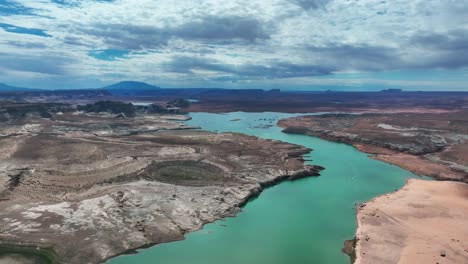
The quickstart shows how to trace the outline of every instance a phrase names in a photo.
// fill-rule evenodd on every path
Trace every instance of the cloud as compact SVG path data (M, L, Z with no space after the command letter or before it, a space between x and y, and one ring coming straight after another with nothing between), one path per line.
M4 16L17 15L29 15L33 13L33 9L29 8L26 7L18 3L11 1L5 0L1 0L0 3L0 15Z
M92 24L91 26L78 28L77 30L95 37L101 40L106 45L112 48L131 50L154 49L163 46L167 46L170 40L176 38L186 40L205 42L211 44L223 45L236 43L239 44L250 44L254 43L258 40L269 39L269 32L260 21L252 18L239 17L235 16L222 17L214 16L207 16L192 20L177 26L163 27L159 27L144 25L122 24Z
M468 66L468 30L452 30L443 34L435 32L426 32L420 33L410 38L409 45L413 46L417 49L425 51L419 54L419 60L414 60L415 67L422 68L441 68L454 69Z
M312 53L309 56L317 58L318 62L325 65L333 65L333 67L340 71L350 70L369 71L374 71L393 70L403 66L404 62L400 58L401 54L399 53L398 49L381 46L359 45L341 45L337 43L322 47L309 47L306 49Z
M398 71L436 71L441 69L456 72L463 81L467 79L468 15L468 0L401 0L385 1L363 0L252 0L248 1L192 0L139 0L137 5L134 0L45 0L37 1L15 0L0 0L0 69L11 71L63 77L54 77L56 81L74 77L77 82L89 83L91 79L99 83L117 81L121 79L138 79L171 84L186 80L185 84L191 85L191 81L196 80L198 85L223 86L223 82L243 81L253 86L294 81L301 86L336 76L347 76L351 73L371 73ZM14 78L4 73L2 80ZM356 81L343 78L343 82Z
M51 37L50 35L45 32L45 30L33 28L29 28L17 26L5 23L0 23L0 28L1 28L6 31L9 32L20 34L27 34L39 36L44 37Z
M227 64L216 60L203 58L185 57L174 57L166 66L168 71L185 74L191 74L196 75L198 71L208 71L220 73L215 79L219 79L221 75L223 79L239 80L251 77L256 78L264 78L269 79L284 78L305 77L327 75L331 73L332 69L326 67L315 65L308 65L294 64L287 62L274 62L267 64L254 64L248 63L239 65L231 64ZM227 74L231 75L229 78L222 75Z
M35 42L16 41L8 41L5 43L15 48L32 49L43 49L47 48L47 45L43 44L45 43Z
M59 5L67 7L77 7L81 6L81 4L85 1L77 0L51 0L51 2L56 4ZM115 0L93 0L96 2L112 2Z
M93 24L89 26L78 30L82 33L88 34L101 41L106 46L114 49L133 50L152 49L167 45L168 41L168 36L166 31L156 27L150 26L145 26L126 24Z
M307 10L312 9L316 9L325 7L331 0L290 0L294 3Z
M102 60L112 61L121 58L125 58L131 52L124 50L106 49L104 50L94 50L89 53L89 55L97 59Z
M432 32L426 32L420 33L414 36L410 40L411 44L432 49L439 50L446 50L456 52L460 51L465 52L468 50L468 30L454 30L442 33Z
M0 53L0 69L3 69L3 71L13 71L28 72L44 74L51 75L65 75L69 73L66 68L67 64L75 62L72 58L55 55L30 55L14 54Z
M266 39L270 38L270 34L262 22L253 18L233 16L224 17L212 16L207 16L192 22L186 23L173 29L173 35L183 39L191 39L205 41L215 41L219 44L227 43L231 43L239 40L248 43L253 43L257 40Z
M83 38L81 38L79 37L67 35L62 38L63 43L67 45L78 46L88 47L92 48L93 47L92 43L86 42L87 41Z

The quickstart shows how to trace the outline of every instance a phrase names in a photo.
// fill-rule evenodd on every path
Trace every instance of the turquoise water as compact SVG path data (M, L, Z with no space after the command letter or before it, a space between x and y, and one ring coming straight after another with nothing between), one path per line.
M344 240L354 238L356 224L354 205L399 188L404 185L406 178L416 176L400 168L371 159L351 146L334 143L308 136L284 134L279 127L275 126L277 120L295 115L279 113L250 113L237 112L226 114L193 113L188 125L197 125L206 130L218 132L239 132L264 138L275 139L302 145L314 149L305 159L314 159L312 163L327 167L320 177L304 179L292 182L285 182L264 191L260 197L248 203L237 217L227 219L206 225L203 230L187 234L186 240L154 246L148 249L139 250L138 254L121 256L106 262L110 264L292 264L349 264L349 258L341 252Z

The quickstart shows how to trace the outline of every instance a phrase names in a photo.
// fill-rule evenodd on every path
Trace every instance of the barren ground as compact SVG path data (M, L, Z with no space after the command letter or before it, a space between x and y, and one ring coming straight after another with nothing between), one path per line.
M318 116L307 116L280 120L279 125L285 128L285 132L292 133L308 134L330 140L352 144L362 151L376 155L372 157L399 166L420 175L430 176L435 178L468 182L468 111L463 111L444 113L410 113L388 114L364 114L360 115L340 114L333 114Z
M468 263L468 205L467 201L468 195L468 185L463 183L451 182L426 181L414 179L410 179L404 188L394 193L381 196L359 206L357 218L359 225L357 232L356 257L356 264L386 264L437 263L441 264L458 263Z
M379 197L357 208L358 229L356 235L357 243L355 247L356 264L365 264L460 263L468 263L468 197L468 179L468 116L466 110L456 112L440 113L362 114L364 115L334 114L319 116L307 116L281 120L279 125L285 128L285 132L305 134L316 136L329 140L352 144L360 150L374 155L373 158L396 165L420 175L430 176L441 181L410 180L404 188L394 193ZM352 255L351 242L345 242L346 252Z
M317 174L317 169L304 166L301 155L310 151L299 146L232 133L216 134L195 130L172 119L183 120L182 116L140 116L133 118L117 118L109 114L86 114L77 112L56 113L51 120L30 115L0 123L0 243L7 245L28 245L54 249L59 263L98 263L111 257L136 248L182 239L186 232L200 229L203 224L237 213L242 205L251 197L257 195L266 186L295 175L300 176Z

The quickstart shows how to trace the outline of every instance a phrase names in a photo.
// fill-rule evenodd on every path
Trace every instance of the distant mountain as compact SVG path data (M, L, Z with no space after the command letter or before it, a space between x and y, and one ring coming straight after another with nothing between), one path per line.
M116 91L117 90L135 91L138 90L138 91L160 89L160 87L148 84L143 82L131 81L123 81L118 83L104 87L103 88L103 89Z
M0 83L0 92L8 92L25 91L37 91L41 89L39 89L26 88L20 87L10 86L2 83Z

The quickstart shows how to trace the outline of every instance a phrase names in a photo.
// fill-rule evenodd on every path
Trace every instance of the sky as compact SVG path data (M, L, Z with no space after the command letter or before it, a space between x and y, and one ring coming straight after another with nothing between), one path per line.
M384 88L402 88L406 90L449 90L468 91L468 0L228 0L0 0L0 83L25 87L58 89L99 87L124 80L142 81L163 87L275 88L306 90L378 90Z

